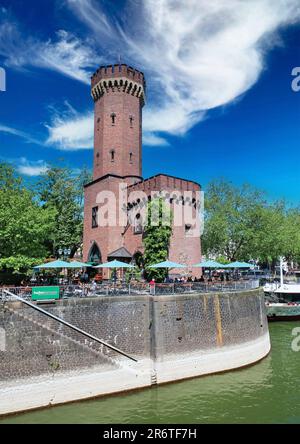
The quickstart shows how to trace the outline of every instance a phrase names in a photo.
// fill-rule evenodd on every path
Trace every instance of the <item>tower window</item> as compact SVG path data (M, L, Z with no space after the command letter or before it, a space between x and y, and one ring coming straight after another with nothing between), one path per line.
M114 162L115 160L115 150L111 150L110 152L111 158L111 162Z
M98 207L94 207L93 209L92 207L92 228L97 228L98 226Z
M112 125L115 125L116 119L116 114L115 113L111 113L111 117L110 115L112 121Z
M185 235L189 235L191 232L192 225L188 224L186 224L185 227Z
M141 215L138 213L135 218L134 230L134 234L142 234L143 230L142 220L141 219Z
M130 116L129 118L130 124L130 128L133 128L133 123L134 119L133 116Z
M131 164L133 161L133 154L131 151L129 154L129 160Z
M97 152L96 157L96 161L97 167L99 164L99 160L100 156L99 152Z

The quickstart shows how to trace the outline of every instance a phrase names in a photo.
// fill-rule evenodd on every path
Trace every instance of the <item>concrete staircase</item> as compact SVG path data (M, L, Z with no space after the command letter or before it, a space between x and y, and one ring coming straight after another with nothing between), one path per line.
M39 328L47 331L52 334L54 334L60 338L70 341L74 344L81 347L85 350L87 350L100 358L112 366L116 369L122 367L121 363L116 359L110 357L103 353L104 345L100 345L101 351L94 348L96 346L100 346L96 342L89 339L82 340L77 340L68 335L46 325L38 321L32 317L24 314L20 310L9 307L8 311L18 316L24 320L33 324Z

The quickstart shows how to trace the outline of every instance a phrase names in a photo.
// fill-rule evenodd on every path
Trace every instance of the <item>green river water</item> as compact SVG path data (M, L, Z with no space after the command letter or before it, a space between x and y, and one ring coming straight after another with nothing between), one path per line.
M56 407L11 417L4 419L0 423L107 423L125 423L129 424L142 423L175 424L194 423L300 423L300 352L292 351L291 346L293 328L300 327L300 322L269 323L272 345L272 351L269 356L256 365L240 370L217 375L202 377L194 379L121 395Z

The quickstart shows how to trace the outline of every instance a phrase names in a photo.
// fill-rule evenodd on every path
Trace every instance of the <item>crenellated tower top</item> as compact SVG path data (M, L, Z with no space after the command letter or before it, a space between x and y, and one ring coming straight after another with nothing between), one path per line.
M101 66L91 78L91 88L95 111L94 116L94 180L109 175L138 178L142 176L142 109L145 103L145 93L146 85L143 73L125 64Z
M145 98L146 84L144 74L136 69L124 64L114 64L116 65L102 66L93 74L91 80L92 92L92 96L95 102L106 92L115 90L125 92L141 99L142 105L143 106L145 102Z

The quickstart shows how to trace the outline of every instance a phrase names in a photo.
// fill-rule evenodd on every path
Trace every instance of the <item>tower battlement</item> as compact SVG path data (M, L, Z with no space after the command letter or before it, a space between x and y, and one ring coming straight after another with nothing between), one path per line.
M96 71L91 78L92 88L97 85L100 80L108 79L127 78L128 80L140 83L145 90L146 84L143 72L140 71L132 67L125 64L113 64L115 65L100 66Z
M130 94L141 99L142 107L145 102L145 93L146 83L143 73L127 65L123 64L121 65L112 65L100 67L94 74L91 79L91 85L92 89L91 93L95 102L102 97L105 93L118 91L119 92Z
M139 81L144 87L145 81L143 72L140 71L132 67L125 64L115 64L113 65L108 65L99 67L92 76L92 85L97 83L101 79L113 77L127 77L131 80Z

